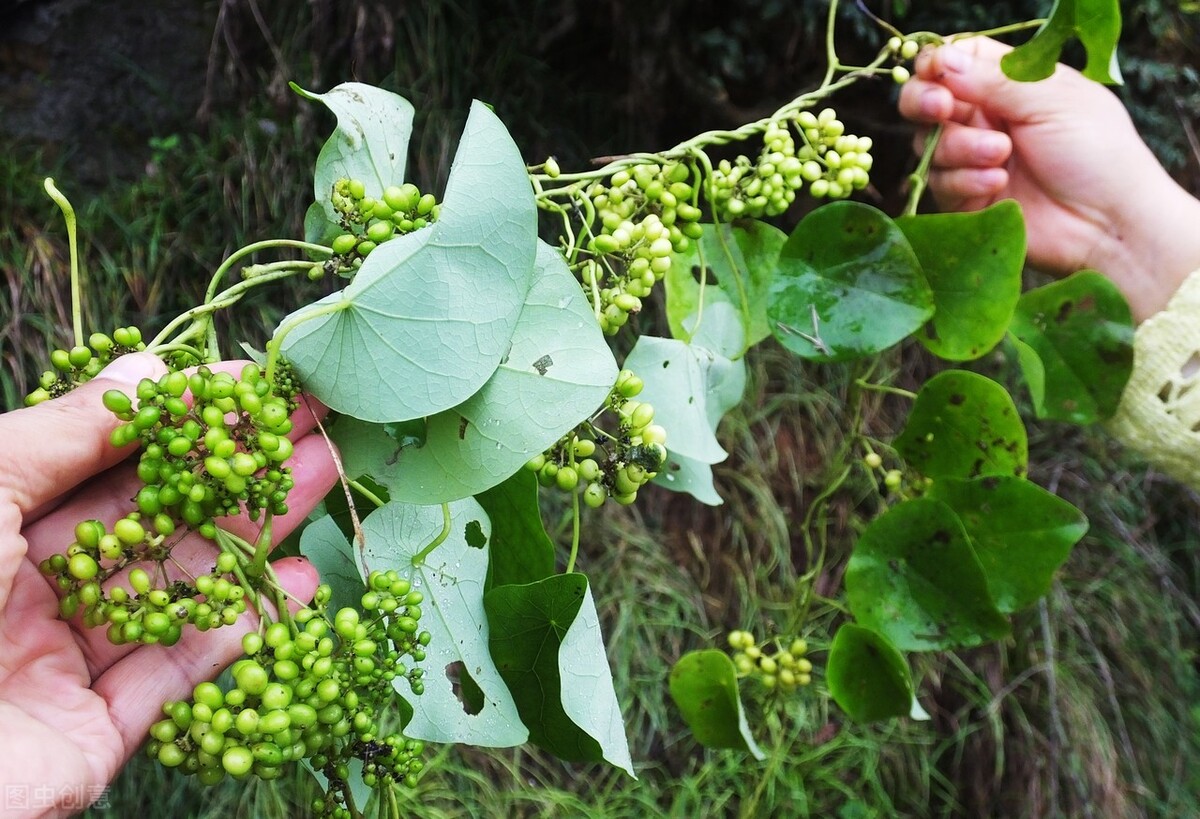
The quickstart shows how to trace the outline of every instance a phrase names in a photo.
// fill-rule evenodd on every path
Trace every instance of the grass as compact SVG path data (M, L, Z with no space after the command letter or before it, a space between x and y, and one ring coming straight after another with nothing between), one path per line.
M726 504L715 510L658 490L633 507L589 515L580 562L592 581L639 780L600 766L567 765L533 750L439 749L416 790L403 795L405 813L416 817L874 816L1183 816L1200 800L1200 681L1195 663L1200 620L1200 498L1134 462L1100 431L1036 424L1031 431L1032 476L1085 510L1093 524L1039 609L1017 616L1011 640L971 652L918 656L919 699L932 719L860 727L848 723L820 695L820 649L839 620L835 607L819 606L805 625L818 667L817 686L780 706L750 692L750 716L768 758L759 764L737 753L705 751L691 739L665 693L670 664L690 649L718 644L729 629L752 627L761 635L789 629L795 584L812 566L812 544L826 540L831 558L815 580L821 595L836 596L847 550L875 503L871 482L857 469L829 503L823 526L807 539L799 523L841 462L848 419L846 369L802 365L768 343L754 353L746 401L723 423L721 438L732 457L715 470ZM64 300L65 240L53 209L40 193L41 177L52 172L80 209L91 326L133 322L154 326L193 301L220 260L234 248L264 236L299 236L311 162L328 123L283 90L279 66L216 56L217 74L244 73L266 88L266 103L212 108L205 129L148 147L145 174L95 191L72 184L69 164L56 168L18 145L0 154L0 187L6 218L0 229L0 355L4 405L15 407L71 323ZM551 107L579 77L552 77L530 57L488 42L488 29L467 5L432 4L429 16L399 16L388 31L356 29L353 16L370 4L353 2L323 32L329 44L410 93L425 112L413 167L424 180L444 178L463 101L473 91L513 111ZM277 782L205 788L137 758L114 784L105 816L301 816L315 791L307 775L295 771ZM327 87L339 63L294 53L312 38L311 22L298 15L268 21L276 41L311 88ZM547 144L564 144L584 158L588 138L555 120L528 116L519 139L533 162ZM227 338L261 338L301 290L256 301L238 323L223 328ZM898 429L906 407L899 397L871 394L864 403L864 430L883 439ZM911 386L931 365L911 349L880 364L898 384ZM563 519L550 504L547 521L562 543ZM645 143L611 129L605 136L619 146ZM1012 380L1009 365L991 361L992 373ZM578 101L581 108L613 105L594 98Z

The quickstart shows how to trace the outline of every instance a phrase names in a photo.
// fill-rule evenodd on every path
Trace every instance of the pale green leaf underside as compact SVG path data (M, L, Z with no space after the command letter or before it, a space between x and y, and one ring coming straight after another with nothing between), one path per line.
M336 610L346 606L360 608L360 600L366 589L352 546L334 518L327 515L306 526L301 534L299 547L301 554L312 563L323 583L330 586L332 593L330 608Z
M568 717L599 744L605 760L636 777L604 643L594 599L589 583L577 615L567 631L559 651L558 665L562 688L562 706Z
M309 391L333 410L368 421L398 421L432 415L462 403L482 387L506 354L533 275L536 240L536 213L521 155L501 122L483 104L474 103L461 141L438 220L433 226L382 244L368 258L347 288L288 316L281 327L301 321L283 340L282 347Z
M376 87L348 81L323 94L316 94L292 85L293 89L306 98L323 103L338 117L338 126L324 145L318 157L314 175L314 194L328 225L337 224L337 215L329 198L334 184L340 177L363 181L367 196L379 197L387 186L403 184L408 149L415 112L413 106L403 97ZM306 234L312 242L325 232L314 220L306 219Z
M379 426L360 423L338 424L333 433L341 448L347 473L356 476L366 474L388 489L392 499L409 502L434 503L475 495L498 484L593 413L604 400L616 379L617 367L584 294L559 253L546 244L538 242L537 273L517 325L507 357L481 390L462 404L428 419L425 446L398 448Z
M643 378L646 385L637 400L651 404L655 410L655 422L667 430L667 448L673 453L708 464L720 462L728 456L714 435L715 426L728 407L735 391L739 400L744 382L744 366L702 347L671 339L641 336L623 365Z
M529 734L491 657L483 601L489 549L469 546L466 535L468 524L477 523L485 537L490 537L490 522L480 506L471 498L451 504L451 534L418 568L412 565L413 558L443 530L443 514L439 506L416 506L392 501L369 515L362 524L366 543L362 560L368 569L395 569L425 595L421 628L431 633L425 662L425 693L414 697L405 680L397 682L397 690L412 704L415 714L405 730L407 736L432 742L461 743L489 747L509 747L525 742ZM459 662L483 692L484 705L476 715L468 714L453 689L446 669Z

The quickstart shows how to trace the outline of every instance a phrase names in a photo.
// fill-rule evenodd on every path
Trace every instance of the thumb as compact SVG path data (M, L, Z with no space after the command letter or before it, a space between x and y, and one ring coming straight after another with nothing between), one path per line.
M3 452L3 467L0 471L0 495L11 495L27 523L53 500L93 475L115 464L128 454L128 450L113 447L108 438L120 421L102 404L102 394L116 388L131 394L142 378L156 378L166 371L165 365L153 354L138 353L120 356L89 382L58 398L0 415L0 446Z
M1071 85L1083 77L1069 67L1058 65L1052 76L1040 82L1020 82L1006 76L1001 67L1001 59L1011 51L1011 47L986 37L972 37L936 48L923 50L915 62L916 73L919 78L943 85L960 101L979 108L990 119L1025 121L1040 119L1053 115L1061 108Z

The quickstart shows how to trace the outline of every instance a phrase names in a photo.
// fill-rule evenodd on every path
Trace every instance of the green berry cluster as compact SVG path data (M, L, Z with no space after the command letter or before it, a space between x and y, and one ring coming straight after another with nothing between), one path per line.
M440 208L433 194L424 194L412 183L387 187L378 198L367 196L364 183L359 180L341 178L334 183L332 200L343 232L332 241L332 248L335 254L346 259L349 266L366 257L378 246L397 236L422 229L437 219Z
M739 677L756 677L766 689L783 693L789 693L812 682L812 663L805 656L808 650L807 642L801 638L792 639L786 649L778 639L760 645L751 631L735 630L728 633L727 640L734 653L732 658Z
M915 58L920 50L920 44L917 40L892 36L887 43L887 50L897 61L909 61ZM891 75L896 84L903 84L912 76L908 68L898 63L891 70Z
M765 130L763 148L756 162L740 154L734 161L722 160L713 170L709 191L709 198L716 216L721 222L743 217L777 216L787 210L806 181L803 162L797 157L795 142L790 129L785 123L773 123Z
M634 400L644 387L642 379L629 370L622 370L605 406L619 421L616 435L602 432L592 419L569 433L548 450L527 462L526 468L535 472L541 485L572 493L582 489L584 503L593 508L601 507L609 498L622 505L633 504L640 488L656 476L666 457L665 443L666 433L662 427L653 423L655 409L648 403Z
M715 216L722 221L744 217L776 216L786 211L806 183L813 198L844 198L869 184L871 139L845 134L845 127L832 109L826 108L817 114L807 111L800 112L792 123L778 122L770 124L764 132L764 145L756 161L742 154L733 160L722 160L713 170L708 194ZM799 146L793 134L793 124L801 138Z
M797 151L797 158L803 162L801 174L809 184L809 194L815 198L843 199L867 186L873 162L870 152L874 144L870 137L861 137L845 133L845 127L832 108L825 108L815 115L810 111L802 111L797 115L796 124L804 143Z
M576 266L583 285L592 294L602 331L613 336L642 305L642 301L672 266L674 255L685 251L703 233L699 223L702 213L695 203L696 191L690 181L693 171L685 164L648 162L615 172L606 183L595 182L586 189L598 222L586 248L589 254Z
M321 816L349 816L344 803L350 760L362 760L364 782L371 787L391 782L413 787L422 768L423 744L385 725L398 705L394 681L405 677L415 694L423 692L421 669L406 669L404 658L423 661L430 633L418 630L423 596L394 571L370 573L361 608L342 607L330 619L326 607L332 594L328 586L319 587L313 605L296 612L291 623L275 622L243 638L244 657L229 668L234 686L227 691L208 681L195 686L191 700L164 703L164 719L152 725L147 753L165 766L196 775L203 784L214 785L226 777L276 779L287 764L306 759L330 778L329 793L312 807Z
M215 534L213 518L239 513L244 507L253 521L265 510L273 514L287 513L286 497L293 484L289 468L282 465L292 454L290 410L295 406L295 376L284 377L282 392L266 379L257 364L246 364L239 377L202 366L190 375L178 370L166 373L159 380L143 379L136 388L136 408L131 397L116 389L103 394L104 405L124 422L112 431L111 442L119 448L138 441L142 449L136 472L144 485L134 498L139 511L162 533L173 531L171 522L180 520L211 539ZM192 402L185 401L185 393L190 393Z
M234 553L221 552L211 573L199 575L190 582L169 579L166 565L170 558L170 545L165 534L145 528L140 512L133 512L115 523L110 532L100 520L83 521L74 528L75 540L64 553L54 555L40 563L41 572L53 578L64 594L60 601L60 613L65 619L81 614L84 624L90 627L107 626L107 638L115 645L133 643L175 645L187 624L201 631L232 624L246 609L246 591L232 574L239 563ZM128 569L125 586L114 579Z
M134 327L117 328L111 335L98 332L91 334L86 345L75 346L68 350L58 349L51 352L50 361L53 369L43 372L39 379L39 386L25 398L26 405L31 406L65 394L79 385L92 379L114 359L120 356L145 349L140 331Z

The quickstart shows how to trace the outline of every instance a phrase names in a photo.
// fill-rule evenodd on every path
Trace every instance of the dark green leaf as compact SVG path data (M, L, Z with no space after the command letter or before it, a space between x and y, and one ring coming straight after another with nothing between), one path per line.
M505 585L531 583L554 574L555 548L545 531L538 503L538 486L533 472L521 469L507 480L476 497L492 522L487 589Z
M868 628L848 623L840 627L831 644L826 666L826 681L832 698L853 721L865 723L909 714L913 703L913 686L908 666L900 652L881 634Z
M1004 72L1013 79L1024 81L1037 81L1052 76L1064 45L1071 37L1077 37L1085 47L1087 59L1083 74L1091 79L1103 83L1118 84L1122 82L1116 59L1116 47L1121 29L1121 17L1118 0L1057 0L1047 21L1031 39L1002 58L1001 65Z
M605 759L633 774L632 764L616 704L615 693L585 575L574 573L550 576L532 584L496 586L485 595L484 604L488 615L491 654L514 699L523 722L529 728L530 741L564 760L581 762ZM570 632L581 622L583 627L572 650ZM588 641L588 630L597 639Z
M872 206L842 200L818 208L800 222L783 247L769 292L768 317L772 333L787 348L803 358L826 361L852 359L883 351L919 329L933 313L933 296L907 239L891 219Z
M1023 478L995 476L966 481L946 478L935 481L928 495L947 504L956 512L969 535L984 572L992 599L1001 612L1008 614L1031 605L1049 591L1053 575L1088 528L1086 516L1069 503Z
M961 370L949 370L939 374L925 384L918 395L903 431L894 442L896 449L909 464L926 476L934 478L946 477L969 478L987 475L1024 475L1027 464L1027 435L1011 397L1001 385L981 375Z
M1023 372L1034 400L1034 408L1039 417L1085 424L1107 419L1114 413L1132 369L1133 322L1128 304L1110 280L1095 271L1081 271L1066 279L1029 291L1022 296L1011 326L1011 333L1029 349L1018 349ZM1031 364L1034 355L1038 363Z
M922 498L902 502L871 522L857 541L846 570L845 585L851 611L860 624L886 636L899 650L916 651L971 647L1008 635L1009 624L992 602L982 568L959 519L951 508L938 500Z
M1021 277L1025 254L1025 228L1019 207L1014 200L1005 200L983 210L965 213L924 214L895 220L910 242L933 292L935 313L917 336L923 345L936 355L949 360L964 361L980 357L1002 340L1020 295Z
M677 662L670 673L669 688L672 697L697 741L708 748L725 748L748 751L757 759L763 759L764 755L755 742L748 726L739 694L736 670L729 656L716 648L687 653Z

